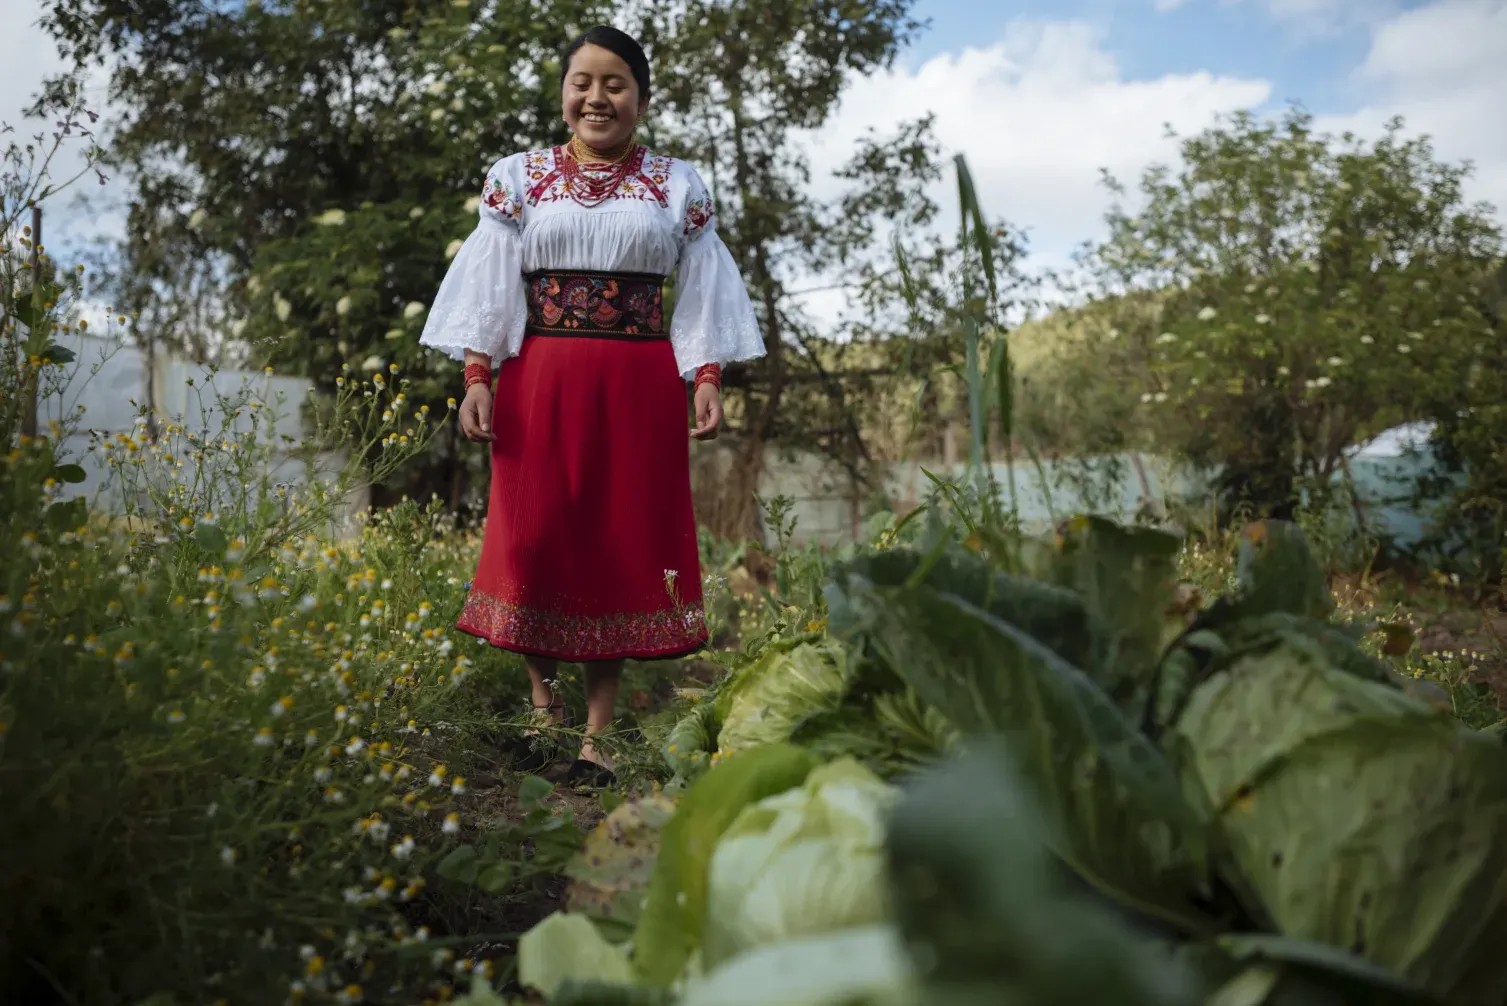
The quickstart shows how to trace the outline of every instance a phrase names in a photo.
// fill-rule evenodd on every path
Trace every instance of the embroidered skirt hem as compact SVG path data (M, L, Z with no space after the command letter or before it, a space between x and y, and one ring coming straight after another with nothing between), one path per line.
M577 646L551 647L544 643L532 644L516 642L514 637L494 633L463 616L457 624L457 629L502 650L524 656L570 663L605 662L628 660L643 662L674 660L692 656L706 650L707 638L704 634L693 643L669 649L641 648L624 648L584 651Z

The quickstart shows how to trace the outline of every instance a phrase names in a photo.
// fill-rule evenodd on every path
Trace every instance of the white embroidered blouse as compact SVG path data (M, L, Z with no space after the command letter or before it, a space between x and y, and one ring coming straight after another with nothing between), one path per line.
M715 230L716 215L710 194L696 170L686 162L650 152L607 201L587 209L569 197L557 160L564 152L548 149L515 154L494 163L485 180L479 206L479 224L457 252L438 291L419 342L460 361L467 349L489 355L496 367L520 352L527 318L524 274L542 270L629 272L676 277L676 295L669 331L678 369L689 381L702 364L743 361L763 355L763 339L746 290L731 254Z

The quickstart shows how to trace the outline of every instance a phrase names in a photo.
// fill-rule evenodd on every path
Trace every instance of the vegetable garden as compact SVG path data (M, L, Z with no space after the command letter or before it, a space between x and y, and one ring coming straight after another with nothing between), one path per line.
M683 716L666 739L665 759L689 785L667 819L660 795L618 806L588 842L576 882L597 890L623 879L603 874L613 836L660 828L655 868L607 899L545 919L521 941L520 979L566 1003L1140 1002L1155 1003L1429 1002L1498 1004L1507 994L1498 948L1506 935L1507 759L1501 731L1465 724L1377 650L1398 649L1402 633L1337 621L1322 570L1295 525L1262 521L1244 529L1233 591L1191 611L1178 599L1175 537L1079 517L1052 543L1011 542L1009 549L967 548L940 522L904 543L838 563L828 585L829 629L772 641Z
M220 428L196 430L144 414L137 432L97 443L122 504L108 517L65 495L81 470L56 451L69 422L27 433L19 403L66 367L76 279L52 272L21 283L7 248L0 403L0 616L0 985L5 1001L72 1004L532 1002L680 1006L882 1006L986 1003L1211 1006L1398 1003L1491 1006L1507 1002L1507 738L1499 705L1474 683L1470 658L1429 655L1387 606L1336 597L1315 527L1268 519L1223 532L1067 518L1045 539L1025 535L988 479L945 483L909 515L878 514L864 543L833 553L795 547L779 500L767 508L777 543L769 582L725 583L753 562L744 547L707 538L702 552L717 646L700 661L630 667L620 731L602 742L618 760L622 792L579 794L498 763L503 740L525 721L521 665L452 631L479 541L431 502L375 511L353 538L328 533L343 491L422 452L444 420L410 404L401 368L339 378L308 451L346 444L353 460L329 480L291 489L267 476L272 403L247 390L219 401ZM1013 388L1005 339L990 322L994 289L988 229L960 164L964 246L975 254L960 310L975 461L987 460L990 423L1009 439ZM572 673L557 684L579 704Z

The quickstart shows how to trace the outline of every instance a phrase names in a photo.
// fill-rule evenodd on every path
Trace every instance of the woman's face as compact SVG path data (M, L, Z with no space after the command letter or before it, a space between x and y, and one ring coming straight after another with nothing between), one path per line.
M581 47L571 59L562 91L562 106L565 122L582 141L597 150L610 150L628 141L639 118L648 110L648 98L640 96L639 89L628 65L618 56L605 48L588 44Z

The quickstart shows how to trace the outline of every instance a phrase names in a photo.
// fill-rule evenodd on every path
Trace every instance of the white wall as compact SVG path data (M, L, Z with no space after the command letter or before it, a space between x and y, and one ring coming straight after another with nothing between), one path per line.
M92 336L70 335L56 340L74 352L75 360L61 369L67 374L60 387L41 398L37 406L40 429L55 420L74 432L63 439L64 460L79 464L87 474L84 483L67 488L70 495L84 495L98 508L115 511L122 507L118 481L104 492L107 470L103 456L91 450L92 433L110 436L131 431L150 402L160 423L170 421L198 434L220 430L225 419L218 406L246 391L269 407L262 419L262 437L291 437L293 448L303 443L306 433L302 419L302 405L313 384L307 380L254 372L223 370L213 374L201 365L160 354L150 369L143 349ZM288 449L274 450L267 474L276 481L302 485L309 476L304 463ZM316 474L338 471L345 459L343 452L323 452L315 459ZM346 502L340 524L350 525L345 518L369 506L369 493L363 489ZM244 433L251 429L251 416L230 417L230 430Z
M1052 519L1091 512L1118 520L1132 520L1142 507L1156 508L1172 500L1199 500L1207 493L1207 481L1160 457L1127 454L1074 461L1044 461L1039 471L1032 462L1018 460L1014 465L1014 495L1023 526L1033 534L1049 529ZM1398 547L1409 547L1431 530L1427 506L1419 507L1412 499L1413 480L1427 469L1433 458L1426 444L1411 428L1398 428L1356 452L1350 464L1368 533L1388 536ZM766 500L782 494L794 499L793 515L798 518L795 539L829 545L851 540L862 533L861 516L868 509L866 500L855 507L840 469L813 454L791 460L770 451L758 493ZM894 505L905 511L926 499L932 484L922 470L958 483L966 477L963 464L947 467L942 461L897 462L888 466L883 488ZM1010 466L997 461L992 473L1008 505Z

